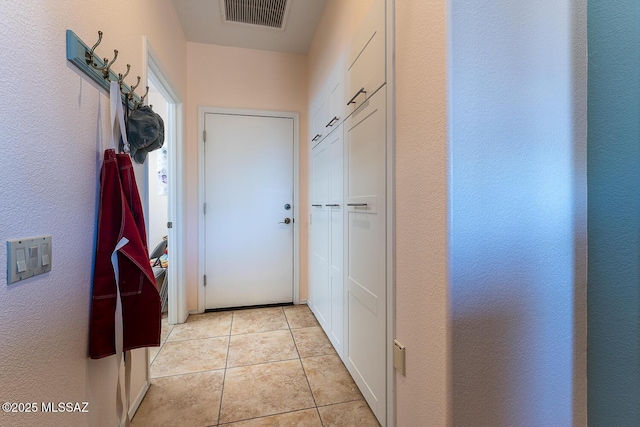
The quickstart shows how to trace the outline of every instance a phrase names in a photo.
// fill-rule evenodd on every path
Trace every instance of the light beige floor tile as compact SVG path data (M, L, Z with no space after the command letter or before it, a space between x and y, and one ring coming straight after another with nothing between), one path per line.
M296 305L298 306L284 307L284 312L288 321L289 325L291 329L310 327L319 325L314 315L311 311L307 305Z
M309 409L307 410L299 411L249 420L223 425L227 427L323 427L316 409Z
M196 317L190 316L184 324L179 324L174 326L172 331L167 340L169 342L191 339L198 339L225 336L229 335L231 326L232 317L232 313L228 312L221 312L217 313L209 313Z
M229 337L219 337L203 339L172 342L165 343L157 356L151 366L151 378L180 374L219 369L225 368Z
M280 362L227 369L226 373L221 413L219 423L226 423L311 408L315 405L299 359Z
M282 308L277 307L275 308L252 309L235 311L233 314L232 335L240 334L264 332L278 330L288 330L288 325Z
M294 329L291 331L293 335L297 349L301 357L306 357L335 354L335 350L320 326L306 328Z
M155 358L159 352L161 348L162 347L150 347L149 350L149 363L153 363L153 362Z
M356 385L340 359L337 355L322 356L307 358L303 358L302 361L313 395L318 406L340 403L355 400L363 398Z
M165 426L170 427L180 426L201 427L217 424L224 372L220 370L154 379L132 422L132 427L142 427L146 426L161 427Z
M298 358L298 354L289 330L283 330L281 331L273 331L253 334L231 335L227 365L228 368L248 365L257 364L294 359Z
M165 342L172 331L174 327L174 325L170 325L167 318L163 318L161 322L161 344Z
M352 402L344 403L321 407L318 408L324 427L345 427L349 426L368 427L378 427L380 425L364 399Z

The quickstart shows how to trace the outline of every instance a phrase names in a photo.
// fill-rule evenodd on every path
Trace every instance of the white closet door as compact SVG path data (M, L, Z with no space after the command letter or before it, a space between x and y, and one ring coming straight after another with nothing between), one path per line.
M384 426L386 415L386 399L385 395L386 361L385 347L386 327L386 218L386 153L386 95L384 90L380 90L349 117L345 127L346 163L348 170L345 185L347 208L346 259L345 283L347 290L346 302L347 306L347 345L345 353L345 364L377 418Z
M326 205L329 195L329 184L330 152L326 139L312 149L312 187L311 228L311 280L312 308L318 319L326 330L330 323L331 315L331 301L328 283L329 245L329 209Z

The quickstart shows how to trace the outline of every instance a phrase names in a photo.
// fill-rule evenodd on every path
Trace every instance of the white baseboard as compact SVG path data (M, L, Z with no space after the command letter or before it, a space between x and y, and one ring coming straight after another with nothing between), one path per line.
M150 387L150 381L147 381L141 389L138 395L134 401L131 405L129 411L129 418L132 419L135 415L141 403Z

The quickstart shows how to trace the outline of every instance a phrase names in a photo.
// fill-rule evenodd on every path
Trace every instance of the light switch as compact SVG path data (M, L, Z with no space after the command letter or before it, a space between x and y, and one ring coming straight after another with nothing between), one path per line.
M46 267L47 266L49 265L50 261L49 252L50 254L50 247L49 243L43 243L42 246L41 256L42 261L42 265Z
M52 239L50 235L44 236L16 239L7 241L7 284L12 284L51 271L52 257Z
M26 259L25 248L20 248L16 250L16 258L17 272L20 273L24 273L27 269Z
M29 268L30 270L34 270L38 268L39 266L39 247L37 246L30 246L29 249Z

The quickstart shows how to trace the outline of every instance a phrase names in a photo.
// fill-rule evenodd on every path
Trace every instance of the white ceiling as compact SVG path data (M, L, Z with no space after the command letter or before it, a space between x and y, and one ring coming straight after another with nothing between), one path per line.
M185 36L189 42L194 42L271 51L302 54L307 53L318 23L323 11L326 0L289 0L291 4L285 30L251 26L243 24L223 22L221 0L173 0L173 4L180 20Z

